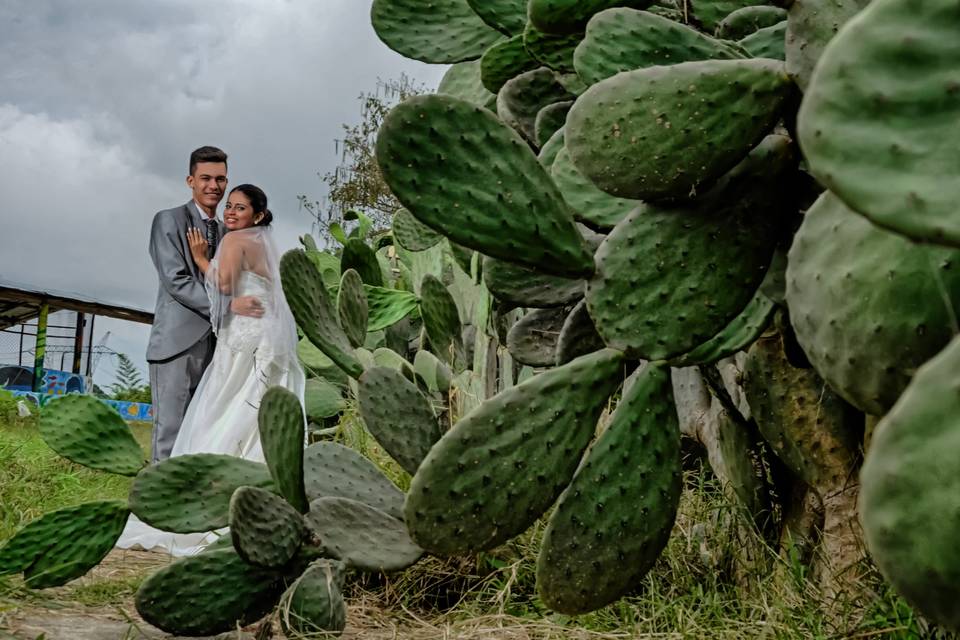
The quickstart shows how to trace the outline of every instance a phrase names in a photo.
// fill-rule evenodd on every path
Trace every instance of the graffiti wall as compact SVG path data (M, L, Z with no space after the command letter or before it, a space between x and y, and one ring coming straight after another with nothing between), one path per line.
M101 399L101 401L115 409L126 421L152 421L153 417L152 404L141 403L122 401L107 399ZM22 397L36 407L41 408L49 401L63 394L34 393L29 391L10 390L15 396Z

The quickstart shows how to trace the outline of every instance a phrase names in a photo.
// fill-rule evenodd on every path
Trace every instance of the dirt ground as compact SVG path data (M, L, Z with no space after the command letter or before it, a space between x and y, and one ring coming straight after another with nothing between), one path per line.
M74 591L79 586L118 581L148 572L172 560L167 555L147 552L115 550L87 576L62 588L46 590L22 600L0 600L0 640L14 638L18 640L182 640L165 633L144 622L136 612L131 594L102 606L85 606L77 602ZM341 637L347 640L452 640L462 638L481 640L528 640L544 638L596 639L601 638L624 638L628 635L583 633L573 630L560 630L552 625L527 621L518 625L516 620L494 615L455 623L442 619L427 620L410 611L387 609L374 598L348 601L347 629ZM257 626L216 636L216 640L256 640ZM277 624L269 637L273 640L283 639Z

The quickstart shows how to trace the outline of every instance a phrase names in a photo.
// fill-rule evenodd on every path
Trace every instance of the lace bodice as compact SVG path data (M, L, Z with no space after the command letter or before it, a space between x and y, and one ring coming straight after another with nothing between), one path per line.
M236 350L251 351L261 347L269 337L269 323L273 315L269 306L273 297L272 290L273 283L268 279L254 272L245 270L241 272L235 286L234 297L249 296L254 296L261 300L264 307L264 316L260 318L230 314L227 317L218 339L226 342L229 347Z

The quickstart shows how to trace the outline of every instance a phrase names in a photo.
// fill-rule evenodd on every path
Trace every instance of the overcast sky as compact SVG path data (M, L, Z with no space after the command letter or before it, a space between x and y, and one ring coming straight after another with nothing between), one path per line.
M254 182L267 191L281 249L295 246L297 236L310 230L310 217L298 208L299 193L320 200L325 192L317 176L339 163L333 144L344 124L359 121L359 94L375 89L378 79L393 79L404 73L433 89L446 69L405 59L379 42L369 22L368 0L0 0L0 279L73 292L152 310L158 284L146 249L153 213L188 201L185 180L189 151L206 143L222 147L229 155L230 183ZM148 327L98 318L96 339L110 329L110 348L128 353L145 373L144 355ZM102 360L95 379L101 384L113 382L113 366Z

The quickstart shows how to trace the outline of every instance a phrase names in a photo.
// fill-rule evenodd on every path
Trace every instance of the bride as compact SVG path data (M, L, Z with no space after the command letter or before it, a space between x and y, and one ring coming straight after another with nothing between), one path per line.
M212 359L186 412L171 456L199 453L226 454L261 462L264 458L259 438L257 414L262 395L272 386L284 386L303 400L305 377L297 357L297 336L295 322L283 295L279 272L279 257L269 226L272 220L265 193L255 185L243 184L230 191L224 211L224 226L228 229L212 260L206 259L207 241L198 229L188 230L188 240L193 257L205 277L205 286L211 302L211 322L218 342ZM159 531L132 516L116 546L121 548L164 549L177 556L195 554L217 537L218 533L176 534ZM261 301L264 313L261 318L230 314L230 299L239 296L255 296Z

